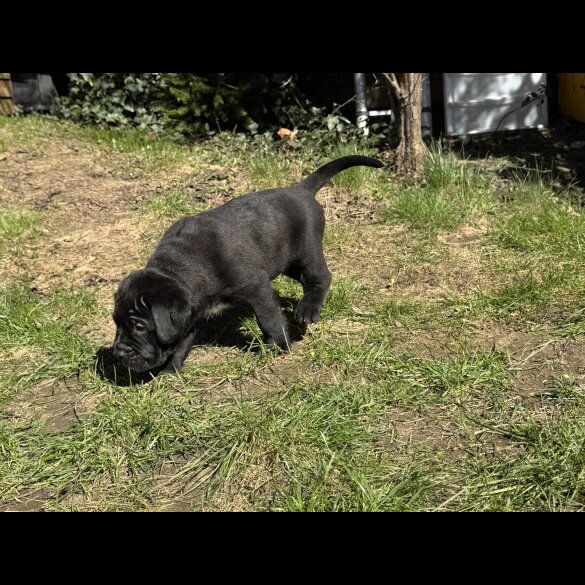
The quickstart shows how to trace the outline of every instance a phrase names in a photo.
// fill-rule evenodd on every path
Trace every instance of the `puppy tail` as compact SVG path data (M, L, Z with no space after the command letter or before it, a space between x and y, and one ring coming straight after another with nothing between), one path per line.
M373 158L357 155L352 155L339 158L324 165L310 175L299 184L314 195L321 188L334 176L338 173L348 168L355 166L366 166L378 168L383 167L383 163Z

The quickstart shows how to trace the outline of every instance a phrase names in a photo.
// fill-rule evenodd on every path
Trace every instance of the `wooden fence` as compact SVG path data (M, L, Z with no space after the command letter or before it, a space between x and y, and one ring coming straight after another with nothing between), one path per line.
M14 107L13 94L10 73L0 73L0 114L13 114L15 110Z

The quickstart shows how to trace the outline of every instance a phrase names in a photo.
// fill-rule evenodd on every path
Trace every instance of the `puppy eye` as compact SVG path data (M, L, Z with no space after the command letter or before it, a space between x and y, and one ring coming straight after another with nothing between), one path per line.
M142 324L137 322L134 322L134 327L137 331L141 332L145 330L146 329L145 325Z

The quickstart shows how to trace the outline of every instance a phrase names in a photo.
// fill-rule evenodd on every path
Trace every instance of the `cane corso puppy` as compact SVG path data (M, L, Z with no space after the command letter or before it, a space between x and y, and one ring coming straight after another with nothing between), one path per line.
M118 325L113 351L123 365L137 372L150 370L174 372L179 371L192 346L196 321L230 302L246 302L252 307L267 344L274 344L284 351L290 350L290 343L286 322L270 282L282 273L302 283L304 293L293 315L297 323L312 323L318 319L331 279L323 253L324 211L315 196L317 191L336 174L345 169L359 165L374 167L384 166L378 160L362 156L346 156L326 164L302 181L289 187L250 193L236 198L217 208L180 219L168 229L145 268L131 273L121 283L115 295L114 321Z

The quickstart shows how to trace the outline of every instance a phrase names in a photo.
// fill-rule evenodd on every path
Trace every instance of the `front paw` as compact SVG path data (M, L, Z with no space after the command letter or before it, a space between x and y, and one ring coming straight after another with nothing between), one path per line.
M171 360L171 362L162 369L161 369L159 373L162 374L173 374L177 373L181 370L182 366L178 366L174 363Z
M180 362L176 354L171 357L167 363L158 370L157 374L174 374L180 372L182 368L182 362Z
M294 320L299 324L308 324L316 322L319 319L321 310L321 305L315 305L302 299L300 300L295 310L294 316Z
M276 340L271 337L267 337L265 340L265 345L278 351L285 353L289 353L291 350L290 343L287 339L281 340L277 342Z

